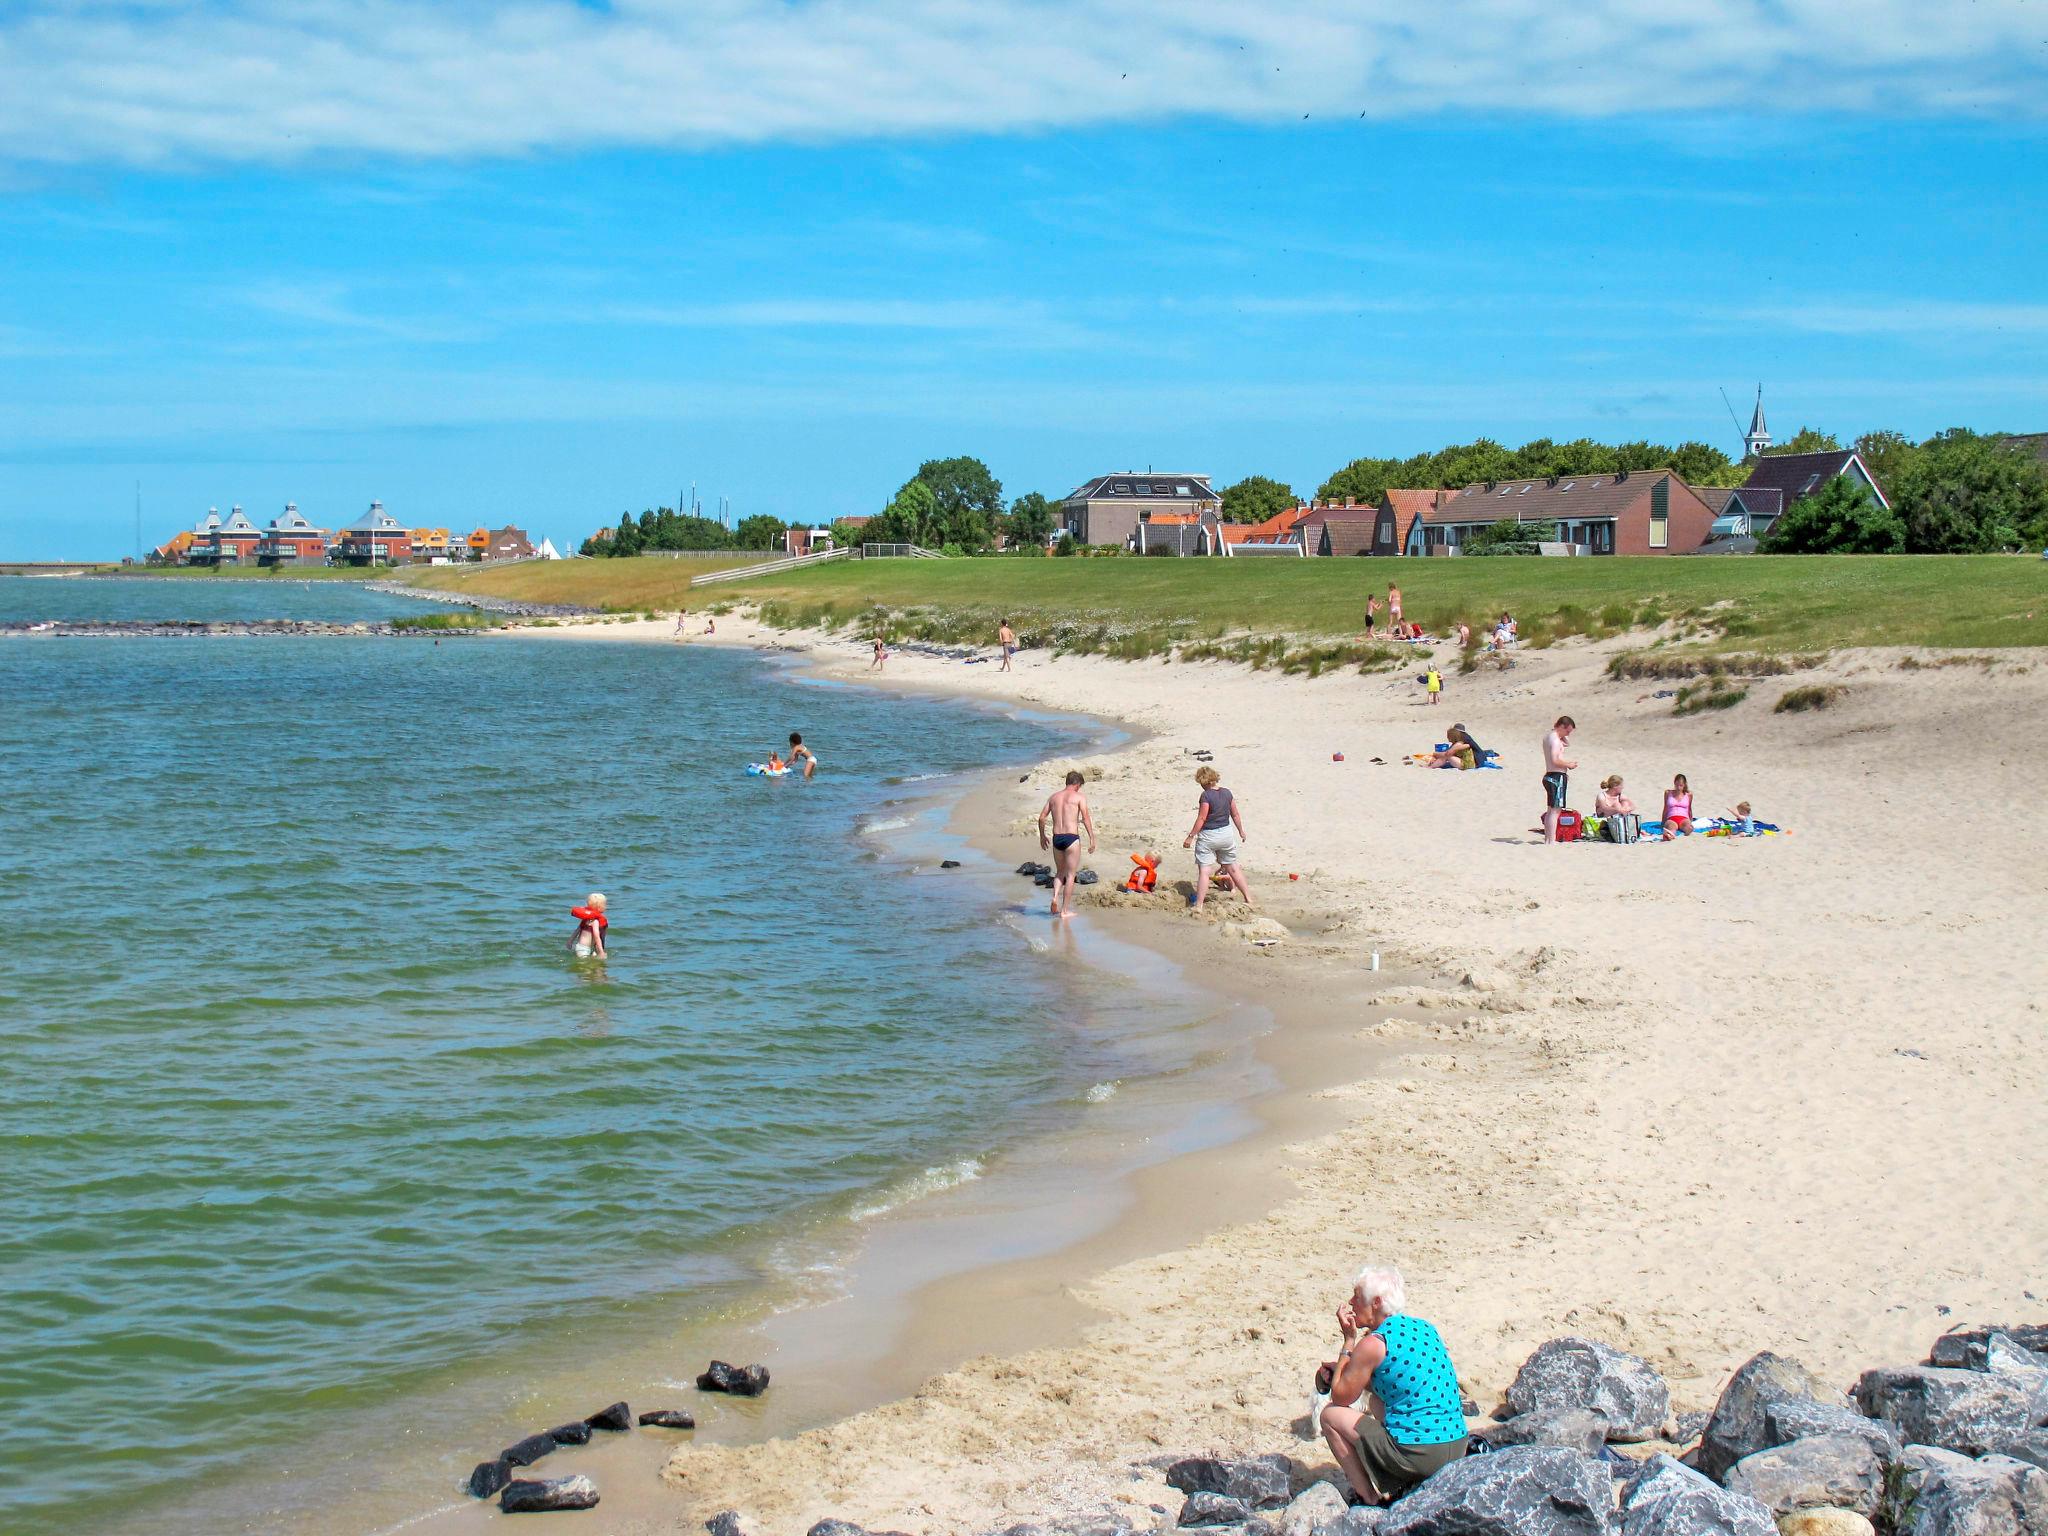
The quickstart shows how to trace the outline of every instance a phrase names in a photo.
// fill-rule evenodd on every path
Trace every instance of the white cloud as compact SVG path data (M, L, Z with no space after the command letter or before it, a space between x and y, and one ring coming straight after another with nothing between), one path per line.
M832 0L616 0L606 9L548 0L224 0L175 6L120 0L12 0L0 17L0 159L22 162L281 162L334 154L437 158L624 145L683 146L1026 131L1207 116L1259 122L1471 114L1691 114L1722 123L1795 111L2040 118L2040 11L2023 0L1985 0L1933 14L1917 0L1600 0L1562 8L1550 0L1267 0Z
M1947 335L2032 334L2048 331L2048 305L1949 301L1904 298L1853 303L1818 301L1810 305L1781 305L1747 312L1746 318L1757 323L1820 334L1841 335Z

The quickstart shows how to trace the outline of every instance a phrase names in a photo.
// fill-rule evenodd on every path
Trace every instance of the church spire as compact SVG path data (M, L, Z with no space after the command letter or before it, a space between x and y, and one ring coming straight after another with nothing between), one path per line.
M1762 398L1762 388L1759 382L1752 422L1744 440L1746 455L1751 458L1761 457L1771 445L1772 439L1766 424Z

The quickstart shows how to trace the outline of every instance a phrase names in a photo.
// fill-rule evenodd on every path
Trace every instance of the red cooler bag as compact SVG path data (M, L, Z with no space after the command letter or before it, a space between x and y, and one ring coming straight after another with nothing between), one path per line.
M1559 843L1580 840L1583 830L1583 819L1580 813L1567 808L1557 812L1556 829L1556 836Z

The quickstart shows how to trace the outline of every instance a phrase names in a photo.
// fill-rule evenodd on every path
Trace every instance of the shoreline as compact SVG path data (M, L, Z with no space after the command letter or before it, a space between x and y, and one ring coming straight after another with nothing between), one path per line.
M1930 665L1902 652L1838 652L1801 679L1843 689L1849 701L1814 719L1771 713L1767 698L1724 716L1674 720L1654 685L1606 678L1608 644L1525 654L1515 674L1450 681L1452 709L1428 716L1405 677L1282 679L1215 664L1121 663L1029 653L1015 675L899 651L882 683L1114 716L1153 734L1091 786L1106 845L1177 849L1195 743L1212 749L1255 821L1246 863L1262 898L1291 897L1294 941L1257 960L1202 923L1125 915L1197 957L1266 978L1291 972L1314 1010L1370 945L1439 980L1390 985L1338 1031L1400 1053L1390 1070L1323 1091L1340 1123L1273 1149L1263 1170L1283 1181L1276 1205L1189 1246L1091 1273L1072 1289L1095 1310L1077 1343L978 1358L847 1422L758 1446L682 1449L670 1462L669 1530L735 1506L777 1536L825 1515L920 1532L985 1530L1015 1520L1117 1511L1147 1526L1175 1503L1146 1463L1161 1453L1294 1451L1314 1467L1328 1458L1288 1436L1343 1273L1368 1257L1401 1263L1420 1308L1446 1330L1467 1392L1486 1408L1536 1343L1572 1331L1645 1355L1672 1383L1675 1409L1707 1407L1729 1370L1762 1347L1839 1374L1870 1358L1915 1358L1945 1321L2039 1310L2021 1287L2048 1246L2042 1215L2018 1192L2048 1149L2028 1088L2048 1066L2039 1024L2043 970L2025 918L2041 836L2012 822L2048 732L2047 680L2022 656ZM1533 742L1560 704L1580 712L1580 801L1605 767L1623 768L1640 798L1675 757L1709 798L1747 793L1798 835L1741 844L1700 839L1637 850L1534 847ZM867 682L858 641L769 631L728 615L711 643L751 645ZM1464 775L1398 767L1399 756L1460 717L1508 757L1507 773ZM1979 852L1962 868L1925 839L1866 836L1870 820L1931 802ZM1940 751L1976 718L2010 722L1989 763ZM989 786L996 828L1020 827L1047 786ZM561 640L668 641L665 623L551 631ZM1966 1080L1974 1101L1967 1124L1947 1112L1947 1093Z

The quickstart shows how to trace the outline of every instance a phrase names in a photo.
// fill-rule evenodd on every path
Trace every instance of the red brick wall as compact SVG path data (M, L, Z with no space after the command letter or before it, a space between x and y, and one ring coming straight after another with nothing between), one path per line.
M1714 514L1699 497L1674 476L1644 476L1642 489L1616 518L1616 555L1685 554L1697 549L1705 542ZM1661 481L1667 484L1668 538L1665 547L1654 549L1650 547L1650 527L1654 490Z

